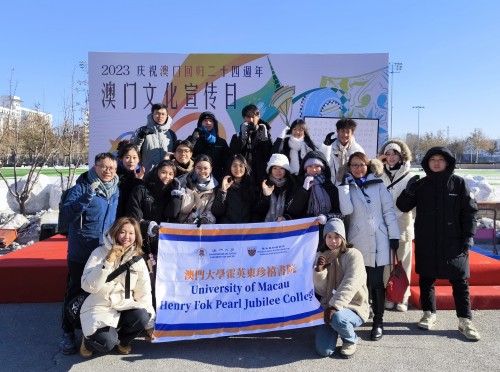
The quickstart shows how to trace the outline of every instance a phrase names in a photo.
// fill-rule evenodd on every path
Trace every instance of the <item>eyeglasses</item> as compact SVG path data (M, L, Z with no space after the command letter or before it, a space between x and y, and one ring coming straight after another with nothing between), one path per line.
M111 172L116 171L116 167L107 166L101 165L97 165L98 167L104 171L109 171Z
M183 153L181 154L186 154L191 152L191 150L189 149L181 150L183 149L177 149L176 152L180 154Z
M350 168L351 167L356 169L357 168L362 168L366 167L366 164L362 163L358 164L350 164Z

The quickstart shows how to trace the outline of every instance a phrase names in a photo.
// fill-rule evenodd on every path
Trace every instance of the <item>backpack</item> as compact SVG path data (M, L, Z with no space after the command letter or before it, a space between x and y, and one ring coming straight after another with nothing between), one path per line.
M62 194L59 203L59 211L57 229L57 233L66 236L68 235L69 225L70 222L67 218L63 220L61 210L66 201L67 196L69 192L70 188L69 188L62 192Z

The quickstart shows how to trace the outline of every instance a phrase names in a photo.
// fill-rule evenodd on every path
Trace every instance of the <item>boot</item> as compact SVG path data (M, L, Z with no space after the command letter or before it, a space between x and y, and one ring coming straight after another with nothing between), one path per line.
M371 332L370 339L374 341L377 341L381 339L383 335L383 320L385 300L385 288L377 288L372 290L372 306L374 314L373 320L373 324Z

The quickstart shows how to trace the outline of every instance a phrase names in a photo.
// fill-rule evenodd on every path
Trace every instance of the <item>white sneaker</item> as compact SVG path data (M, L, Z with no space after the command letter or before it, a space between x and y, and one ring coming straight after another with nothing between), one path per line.
M458 328L459 330L464 336L470 340L475 341L479 341L480 339L480 335L478 331L470 319L466 318L459 318L459 324Z
M393 303L395 302L385 301L385 309L393 309L395 304Z
M431 312L432 311L424 311L424 314L420 320L417 325L419 328L429 330L435 327L435 326L437 322L436 314Z
M405 301L401 303L398 303L396 306L396 310L400 312L406 312L408 309L408 303L409 302Z

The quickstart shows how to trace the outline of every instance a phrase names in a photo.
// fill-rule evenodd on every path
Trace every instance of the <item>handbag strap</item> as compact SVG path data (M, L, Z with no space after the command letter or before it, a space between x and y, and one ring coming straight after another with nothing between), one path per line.
M106 282L110 282L125 271L126 271L125 288L125 297L126 299L130 298L130 272L129 268L135 263L142 259L142 256L135 256L120 266L110 274L108 276L106 280Z
M399 178L395 181L393 182L389 185L387 187L388 190L403 179L405 176L409 174L409 171L408 171L405 173Z

